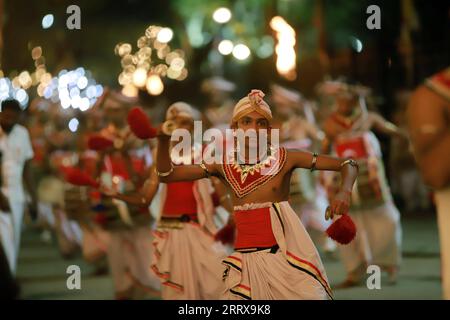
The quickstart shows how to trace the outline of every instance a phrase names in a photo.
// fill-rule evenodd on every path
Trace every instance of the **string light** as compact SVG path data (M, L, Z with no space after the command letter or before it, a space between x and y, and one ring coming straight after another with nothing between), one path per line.
M232 53L234 46L232 42L233 41L227 40L223 40L219 43L218 47L218 51L223 55L228 55Z
M73 118L69 121L68 126L70 131L72 132L76 132L78 130L79 122L77 118Z
M19 103L23 110L24 109L25 109L29 101L29 97L27 93L24 89L19 86L21 85L15 86L13 85L13 81L6 77L2 77L4 78L0 78L0 101L1 101L9 99L16 99ZM19 77L15 77L17 83L18 81Z
M228 8L222 7L217 9L216 9L213 14L213 18L217 23L221 23L222 24L226 23L230 20L232 16L231 12Z
M103 94L103 87L97 83L92 77L90 72L81 67L77 68L77 69L68 71L64 70L60 71L57 77L51 77L50 73L46 73L41 76L41 82L37 89L38 95L55 102L59 102L62 108L66 109L70 107L82 111L86 111L92 107L100 96Z
M163 82L159 76L155 74L153 74L149 76L147 80L146 87L149 94L154 95L154 96L159 95L163 92L164 88Z
M247 59L250 55L251 54L250 50L246 45L242 44L239 44L235 46L232 52L233 56L237 59L239 60L243 60Z
M42 27L43 29L47 29L51 27L53 24L54 20L54 16L52 14L48 14L44 16L42 20Z
M157 40L161 43L167 43L171 41L173 37L173 31L169 28L163 28L158 32L157 36Z
M150 25L145 31L144 35L140 36L136 42L138 50L134 53L131 44L127 43L119 43L114 47L115 54L121 57L122 72L118 75L118 81L122 88L122 93L127 96L133 97L137 96L139 88L146 88L150 95L158 95L162 93L164 89L162 78L167 77L178 81L182 81L187 78L188 72L186 68L185 52L179 49L172 50L168 44L173 38L173 33L172 29L165 27Z

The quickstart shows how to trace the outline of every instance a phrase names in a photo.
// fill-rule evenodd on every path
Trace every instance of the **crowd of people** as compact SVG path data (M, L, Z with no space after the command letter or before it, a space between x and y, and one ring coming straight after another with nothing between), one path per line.
M0 270L6 290L2 290L8 297L20 297L16 274L24 216L30 218L28 225L38 229L43 243L56 240L61 255L68 260L81 251L85 260L93 265L97 274L111 274L115 299L333 299L333 293L322 261L323 257L340 257L348 276L335 288L346 288L361 285L369 265L377 265L388 274L390 284L396 284L401 265L402 231L399 210L412 211L430 206L429 190L416 169L415 158L426 183L439 190L436 194L443 261L444 298L450 298L448 267L448 240L449 181L448 150L449 70L431 78L412 95L399 102L400 114L391 122L386 120L368 103L371 93L368 88L342 80L324 81L317 86L317 101L308 100L300 92L272 83L268 96L259 90L253 90L238 102L233 100L235 85L219 76L205 80L200 90L210 101L200 109L180 100L164 108L142 108L152 120L154 135L148 139L140 139L130 124L130 111L140 103L137 99L125 96L118 90L107 89L94 106L86 112L66 109L43 98L37 98L31 102L25 116L16 100L3 100L0 118L1 191L0 196ZM180 151L174 132L178 130L194 135L195 121L201 121L203 129L216 129L223 134L221 140L214 142L213 158L221 161L208 161L206 142L191 140L188 147ZM327 229L344 214L348 214L358 230L355 237L349 244L339 244L327 235ZM386 173L379 135L392 138L391 167L396 163L400 169ZM239 132L279 132L277 141L246 138L240 141ZM387 177L396 191L404 201L395 203ZM66 123L74 117L77 124L69 128ZM258 151L255 160L248 156L254 148ZM85 177L84 184L73 182Z

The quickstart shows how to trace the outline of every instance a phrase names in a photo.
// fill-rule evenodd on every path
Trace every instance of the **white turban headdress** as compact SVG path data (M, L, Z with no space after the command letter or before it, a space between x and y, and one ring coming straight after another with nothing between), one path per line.
M236 123L239 119L248 114L254 111L258 112L263 116L270 122L272 119L272 114L271 110L269 106L262 98L266 95L260 90L253 89L247 96L243 98L235 105L232 118L232 123Z
M194 114L193 110L190 105L184 102L176 102L169 106L169 107L166 113L166 120L173 120L177 117L183 117L192 119L194 118Z

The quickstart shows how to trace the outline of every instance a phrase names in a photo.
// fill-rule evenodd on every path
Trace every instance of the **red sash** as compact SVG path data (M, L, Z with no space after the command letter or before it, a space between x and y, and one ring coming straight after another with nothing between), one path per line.
M163 215L167 216L170 215L176 216L180 216L184 214L191 215L197 215L197 203L193 193L194 181L188 181L186 182L173 182L167 184L167 193L166 198L163 209Z
M276 240L273 234L270 216L270 208L262 208L247 210L235 211L235 221L237 230L237 234L235 246L236 249L252 248L271 247L277 244Z

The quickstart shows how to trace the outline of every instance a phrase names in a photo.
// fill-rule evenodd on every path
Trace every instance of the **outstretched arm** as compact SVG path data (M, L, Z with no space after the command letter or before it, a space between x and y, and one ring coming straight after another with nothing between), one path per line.
M168 183L168 182L185 181L190 181L208 177L211 175L215 175L219 174L215 165L183 165L173 166L170 156L169 150L170 142L170 137L161 133L158 135L157 160L156 168L161 182Z
M118 193L113 190L108 189L104 187L100 190L104 195L120 200L124 201L132 205L140 206L145 207L143 206L149 207L158 189L159 184L159 180L154 167L152 167L150 171L150 175L140 190L134 193L130 194L124 194Z
M380 115L374 113L370 113L373 123L373 128L378 132L391 136L405 138L407 137L407 134L401 129L391 122L386 120Z
M340 190L333 200L330 207L331 211L331 217L335 214L341 215L348 211L350 203L352 189L358 173L358 166L356 160L339 158L323 155L319 155L303 151L289 150L290 167L292 170L296 168L303 168L313 170L320 170L339 171L341 174L341 183Z

